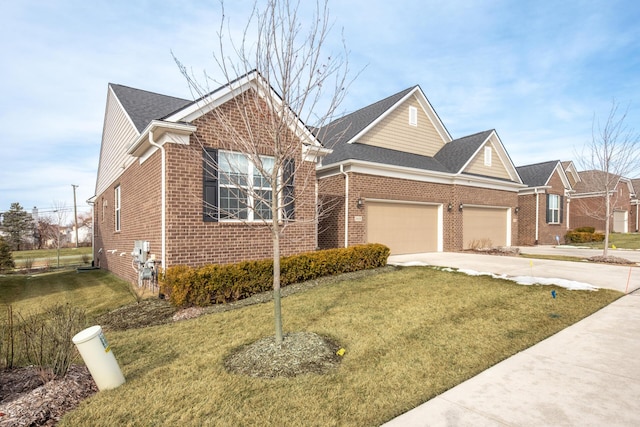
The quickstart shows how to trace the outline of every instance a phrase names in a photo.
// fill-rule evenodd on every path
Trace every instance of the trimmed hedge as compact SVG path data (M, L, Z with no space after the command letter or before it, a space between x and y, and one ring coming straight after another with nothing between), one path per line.
M583 227L568 231L565 236L565 243L579 243L600 242L604 241L605 237L603 233L596 233L594 227Z
M242 299L273 288L273 260L248 261L224 265L211 264L196 268L183 265L170 267L160 279L160 289L175 306L204 306L214 303L223 303ZM385 266L390 252L389 248L380 244L368 244L345 248L325 250L281 258L281 287L292 284L321 277Z

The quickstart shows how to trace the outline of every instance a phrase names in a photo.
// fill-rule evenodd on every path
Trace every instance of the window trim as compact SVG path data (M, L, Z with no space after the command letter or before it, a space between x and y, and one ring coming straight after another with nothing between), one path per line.
M547 194L547 224L561 224L561 210L562 196L555 194ZM556 206L552 208L552 200L556 200Z
M121 186L117 185L114 189L114 226L115 232L121 232Z

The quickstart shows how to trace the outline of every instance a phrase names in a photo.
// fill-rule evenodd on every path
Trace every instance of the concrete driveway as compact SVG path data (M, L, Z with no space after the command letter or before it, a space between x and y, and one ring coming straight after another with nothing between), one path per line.
M403 265L419 263L438 266L468 269L486 273L503 274L510 276L528 276L548 278L558 278L585 283L601 288L607 288L629 293L640 288L640 267L560 261L539 259L529 259L522 257L501 256L453 252L442 252L405 255L392 255L387 263L395 265ZM600 255L602 251L586 249L545 247L521 247L521 253L567 255L587 258L594 255ZM622 257L631 261L640 262L640 251L611 251L611 255Z
M390 256L390 263L423 262L434 265L454 267L501 274L559 278L584 282L597 286L630 293L590 316L541 342L497 364L478 375L385 424L386 427L464 426L640 426L640 410L638 406L640 390L640 291L631 293L640 287L640 267L626 267L562 261L533 260L533 265L525 258L459 253L436 253L408 256ZM556 249L536 247L537 251Z

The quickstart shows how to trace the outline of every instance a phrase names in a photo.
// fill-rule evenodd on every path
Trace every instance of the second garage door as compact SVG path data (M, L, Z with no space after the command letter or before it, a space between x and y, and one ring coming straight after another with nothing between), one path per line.
M367 237L367 243L383 243L391 249L391 254L401 254L442 251L442 233L438 231L441 227L441 207L437 205L428 205L397 202L381 202L367 201L366 205Z
M489 247L509 246L511 242L508 236L508 208L494 208L465 206L463 210L463 248L468 249L478 245L481 247L491 246Z

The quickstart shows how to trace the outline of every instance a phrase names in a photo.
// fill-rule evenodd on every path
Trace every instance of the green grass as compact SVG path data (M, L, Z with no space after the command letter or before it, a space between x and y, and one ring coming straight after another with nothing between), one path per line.
M617 248L624 249L640 249L640 233L611 233L609 236L609 247L614 244ZM596 243L585 243L577 245L579 246L584 246L599 249L604 249L604 242L598 242Z
M35 250L17 251L12 252L14 261L23 260L29 258L35 259L44 258L53 258L57 257L57 249L43 249L39 250ZM60 256L76 256L80 257L85 254L91 256L92 247L81 247L77 248L60 248Z
M23 269L27 268L28 264L32 265L28 268L53 268L58 266L58 253L57 249L43 249L39 250L16 251L11 253L17 269ZM60 248L60 267L75 266L80 266L88 264L92 258L92 247L82 247L78 248Z
M24 314L41 312L54 305L67 303L87 310L87 314L92 318L116 307L127 304L134 303L136 299L130 290L128 283L106 272L97 270L83 273L78 273L74 270L28 275L13 274L0 277L0 310L11 303L14 312L19 312ZM4 309L1 314L4 318Z
M294 378L258 379L227 373L222 365L225 357L236 348L273 334L273 308L270 302L166 325L123 331L110 331L107 336L127 380L125 384L116 389L97 393L63 418L61 426L90 425L214 425L218 426L257 425L299 426L378 425L389 420L570 325L619 298L622 294L611 290L573 291L547 286L523 286L484 276L473 277L421 267L411 267L355 280L341 280L284 298L283 305L285 332L302 331L314 332L331 338L347 350L337 371L322 376L310 374ZM554 300L549 293L554 288L559 295Z
M562 255L540 254L534 254L520 253L519 256L524 258L531 259L537 259L556 260L560 261L581 262L585 262L585 258L581 257Z

